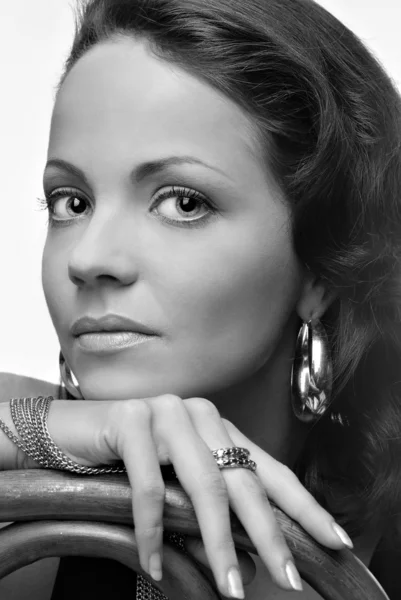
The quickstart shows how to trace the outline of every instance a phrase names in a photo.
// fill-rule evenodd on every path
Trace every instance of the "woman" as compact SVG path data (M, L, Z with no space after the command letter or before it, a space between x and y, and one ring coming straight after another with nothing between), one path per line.
M355 552L367 565L399 504L400 346L399 290L400 270L401 104L392 82L358 39L323 8L308 0L90 0L79 15L75 40L61 79L53 113L44 188L50 223L43 258L43 287L49 311L60 342L62 374L77 401L71 402L44 384L8 379L7 398L50 393L57 397L49 413L49 430L57 446L74 461L87 465L110 464L122 458L133 488L133 512L142 565L157 581L161 576L163 482L159 465L172 464L198 515L205 552L197 557L209 566L223 596L244 597L229 529L228 505L236 512L258 550L256 575L246 598L262 598L269 589L281 598L302 587L289 551L270 510L266 493L325 546L337 549L351 544L345 531L332 521L334 516L355 541ZM209 450L229 446L247 447L258 469L219 469ZM305 373L315 374L316 352L299 365L298 333L303 341L318 339L333 360L324 362L324 380L304 382ZM3 468L35 467L5 435L0 439ZM12 427L8 402L1 404L0 419ZM65 378L73 373L79 385L72 389ZM66 588L68 577L56 589Z

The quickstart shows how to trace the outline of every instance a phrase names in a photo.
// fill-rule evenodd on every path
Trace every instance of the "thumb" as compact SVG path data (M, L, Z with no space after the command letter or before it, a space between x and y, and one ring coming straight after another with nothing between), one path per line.
M200 563L202 567L206 567L206 569L202 568L202 572L210 578L214 583L214 578L211 572L209 562L207 557L202 539L190 536L186 536L184 542L184 546L188 553ZM253 580L256 574L256 567L254 561L248 553L240 550L236 550L239 565L244 585L249 585Z

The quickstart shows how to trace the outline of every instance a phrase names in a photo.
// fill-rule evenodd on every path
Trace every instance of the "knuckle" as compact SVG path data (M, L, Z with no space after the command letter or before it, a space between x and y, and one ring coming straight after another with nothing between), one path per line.
M189 400L188 405L191 411L203 417L210 417L215 419L220 418L220 414L218 410L215 405L211 401L204 398L198 397L194 397Z
M235 545L231 536L232 535L225 535L216 539L214 547L216 552L224 554L226 556L231 554L235 554Z
M140 539L144 542L155 540L160 540L163 535L163 525L159 524L154 525L149 527L143 527L139 526L135 528L136 537Z
M142 421L150 419L151 415L151 409L144 400L140 399L133 400L127 400L119 401L116 405L121 405L122 417L124 423L128 419L130 420L133 419L136 421L140 420Z
M116 449L118 457L123 457L124 451L131 436L133 431L133 426L143 425L150 423L151 417L151 410L144 401L140 400L121 400L113 402L108 409L105 424L99 433L99 437L98 444L111 448Z
M168 411L171 411L178 410L179 406L181 409L183 403L182 399L178 396L173 394L165 394L158 397L156 400L161 402L164 409Z
M271 543L276 549L280 549L284 552L288 552L288 548L283 534L279 527L277 526L276 526L273 531L271 535Z
M228 433L234 433L234 434L238 432L238 430L232 422L225 418L222 418L222 421Z

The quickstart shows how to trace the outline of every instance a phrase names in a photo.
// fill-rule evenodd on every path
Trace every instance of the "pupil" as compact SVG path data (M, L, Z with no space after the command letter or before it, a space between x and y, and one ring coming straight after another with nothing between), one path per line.
M180 199L181 209L186 212L191 212L196 209L196 200L195 200L191 198L185 198L185 197Z
M84 204L79 198L74 198L72 203L72 207L76 213L80 214L78 213L84 212L85 208ZM82 202L82 210L79 210L79 204Z

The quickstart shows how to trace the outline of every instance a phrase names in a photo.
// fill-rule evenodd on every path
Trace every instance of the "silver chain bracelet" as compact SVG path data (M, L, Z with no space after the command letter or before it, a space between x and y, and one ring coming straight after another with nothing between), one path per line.
M56 446L49 433L47 425L47 419L51 403L54 399L53 396L44 397L40 396L33 398L11 398L10 403L11 416L19 438L9 428L0 418L0 427L13 443L32 459L44 468L56 469L86 475L121 473L126 473L125 467L121 464L117 466L102 465L98 467L91 467L80 464L72 460Z

